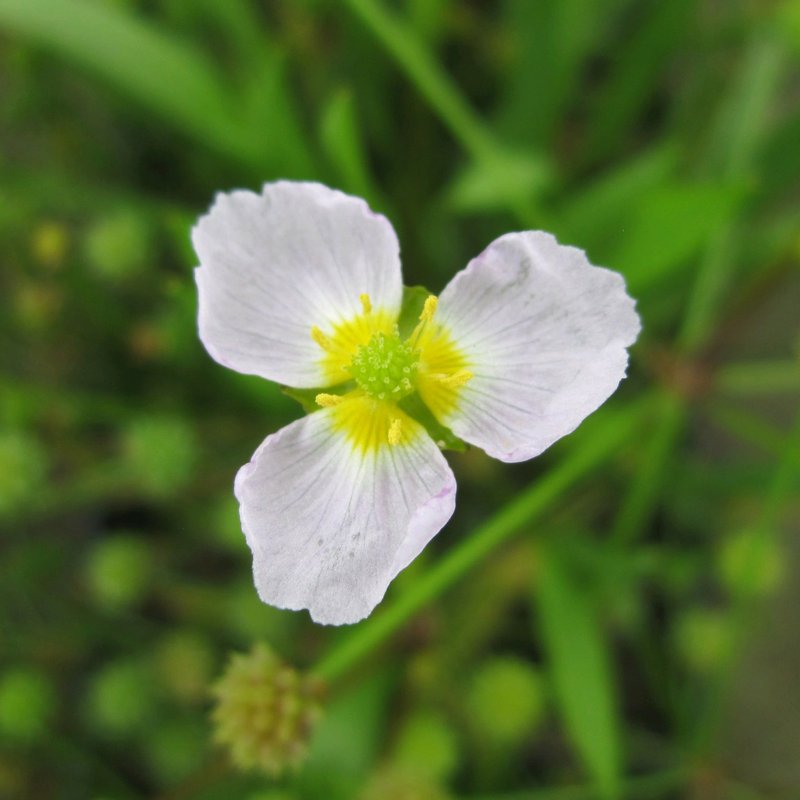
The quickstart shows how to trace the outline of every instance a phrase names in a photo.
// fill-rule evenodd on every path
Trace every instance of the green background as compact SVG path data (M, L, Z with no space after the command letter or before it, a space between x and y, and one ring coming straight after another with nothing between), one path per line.
M800 6L795 2L608 0L0 0L0 625L0 797L270 800L684 798L749 800L800 797L800 544L800 323ZM279 612L258 602L232 491L232 477L266 435L300 415L302 409L270 383L216 366L197 340L189 229L217 192L280 178L314 179L359 195L390 217L401 241L406 282L438 290L494 238L510 230L544 228L625 276L645 324L626 380L615 396L572 435L530 463L503 466L475 450L448 455L460 485L457 513L425 553L399 577L372 618L348 630L317 627L303 613ZM231 654L262 641L293 665L331 678L325 716L303 768L280 779L236 772L212 741L210 689Z

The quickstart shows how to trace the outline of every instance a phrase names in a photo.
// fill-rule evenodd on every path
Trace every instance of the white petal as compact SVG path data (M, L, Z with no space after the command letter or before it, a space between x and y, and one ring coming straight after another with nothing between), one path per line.
M417 425L403 444L382 447L367 456L358 452L341 431L332 429L333 409L323 409L295 422L265 440L250 462L239 470L235 484L244 532L253 554L255 582L261 599L268 604L295 610L307 608L315 621L326 624L353 623L365 617L379 603L393 577L413 560L450 517L455 505L455 478L439 450L423 429Z
M368 294L374 307L396 317L403 294L398 241L391 225L386 218L371 211L364 201L315 183L281 182L266 184L261 194L240 190L218 195L208 213L200 218L191 235L201 265L195 272L199 293L199 334L207 350L220 363L243 373L254 374L298 388L321 386L328 384L321 362L322 351L310 334L315 325L323 331L357 316L363 310L358 297Z
M581 249L560 245L552 235L541 232L512 233L497 239L450 282L441 295L436 319L448 329L474 377L459 390L457 403L442 421L457 435L503 461L522 461L537 455L574 428L612 394L625 374L628 360L626 348L634 342L640 330L640 320L620 274L591 265Z

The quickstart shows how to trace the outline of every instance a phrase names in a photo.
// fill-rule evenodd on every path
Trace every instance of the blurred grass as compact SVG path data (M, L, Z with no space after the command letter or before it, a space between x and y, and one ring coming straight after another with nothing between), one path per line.
M723 722L737 697L737 663L798 569L770 573L765 564L790 562L800 494L796 415L800 393L800 104L800 20L795 2L717 4L700 0L499 0L474 4L445 0L196 0L0 0L0 235L3 245L0 375L0 525L4 539L0 596L0 796L27 798L142 797L298 800L407 797L560 798L795 797L785 769L755 772ZM460 486L457 515L426 553L400 576L374 617L352 630L332 631L259 604L231 490L232 476L265 435L301 413L277 388L211 364L197 340L188 228L216 191L278 178L318 179L359 195L390 216L400 235L407 283L439 288L494 237L514 228L544 227L625 276L643 317L644 332L620 395L553 451L527 465L502 466L473 451L451 455ZM327 719L304 770L278 783L231 772L209 745L207 687L230 652L264 639L290 661L334 678ZM520 693L520 724L508 723L507 687ZM781 631L787 655L800 643L798 628ZM794 710L788 704L770 709L775 728Z

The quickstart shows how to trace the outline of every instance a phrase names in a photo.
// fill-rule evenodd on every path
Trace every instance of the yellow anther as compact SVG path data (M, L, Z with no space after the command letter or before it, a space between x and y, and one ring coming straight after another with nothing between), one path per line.
M389 426L387 438L390 445L394 446L399 444L401 440L402 430L402 419L398 417L392 419Z
M338 405L343 401L343 397L326 393L320 393L316 395L315 400L316 404L324 408L333 407Z
M370 297L367 293L362 293L359 297L364 313L365 314L370 314L372 310L372 305Z
M474 377L473 373L465 369L462 369L450 374L438 374L430 376L438 382L447 387L453 389L461 387Z
M429 322L433 317L437 309L438 303L438 298L433 295L429 295L426 299L421 313L418 319L422 322Z
M429 295L426 299L417 324L408 340L411 345L415 347L426 326L432 319L437 309L438 303L438 298L433 295Z
M319 327L313 326L311 330L311 338L324 350L330 352L332 349L332 344L330 339L323 332Z

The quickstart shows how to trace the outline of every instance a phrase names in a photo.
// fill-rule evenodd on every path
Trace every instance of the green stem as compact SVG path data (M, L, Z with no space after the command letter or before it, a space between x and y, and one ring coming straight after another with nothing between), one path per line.
M361 19L427 101L434 112L471 157L486 168L502 165L508 154L507 149L473 109L458 86L441 67L424 42L397 16L373 0L345 0L351 11ZM524 228L535 228L542 225L542 213L531 197L508 197L506 208Z
M789 393L800 392L800 362L787 359L765 360L749 363L730 364L720 369L717 374L715 385L721 391L734 394L759 394L785 392Z
M691 354L697 352L710 336L724 290L729 277L734 235L733 226L725 226L712 240L694 283L687 307L676 342L677 347L682 353Z
M475 159L481 160L492 157L499 149L492 134L472 109L454 82L442 69L425 46L402 21L374 0L345 0L345 2L370 30L405 72L453 135Z
M594 435L544 476L540 476L515 500L478 528L472 535L452 550L425 575L410 586L389 605L356 628L326 655L312 670L315 675L327 681L336 679L383 642L429 601L441 594L485 558L491 551L549 508L582 478L615 453L631 436L643 418L646 405L642 403L608 418L609 414L603 416L602 424L595 420Z
M713 422L741 441L750 443L760 448L771 455L779 457L783 451L785 443L785 434L777 427L765 421L759 416L747 410L726 405L716 404L708 408L708 414Z
M686 408L682 399L674 395L663 392L657 399L657 410L656 417L658 423L650 438L646 443L640 467L627 495L615 519L610 538L613 544L623 546L637 539L659 497L670 462L674 444L680 434L686 419Z

